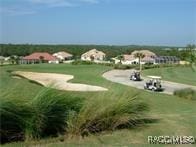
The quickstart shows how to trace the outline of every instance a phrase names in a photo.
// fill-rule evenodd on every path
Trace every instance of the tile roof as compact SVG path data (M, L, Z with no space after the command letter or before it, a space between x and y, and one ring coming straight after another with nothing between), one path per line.
M50 54L46 52L36 52L31 54L28 56L26 56L22 59L27 60L40 60L40 57L43 57L43 60L48 61L52 61L56 60L56 58Z

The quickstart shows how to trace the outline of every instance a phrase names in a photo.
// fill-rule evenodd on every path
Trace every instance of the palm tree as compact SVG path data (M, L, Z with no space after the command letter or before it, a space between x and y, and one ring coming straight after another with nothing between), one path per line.
M10 64L15 64L16 60L15 62L15 56L13 55L9 57L11 58L8 60L12 63Z
M117 56L117 59L120 60L120 64L122 64L122 59L123 61L124 57L123 55L121 55Z
M90 57L91 62L92 60L93 62L95 58L92 54Z
M134 57L139 59L139 63L140 73L142 69L141 60L142 59L146 56L142 53L140 52L138 52L134 54Z
M193 44L191 45L192 44L187 45L186 50L186 51L188 55L187 59L190 63L192 69L195 71L196 57L196 51L195 50L196 46Z
M41 56L38 58L40 59L40 63L43 63L44 59L44 58L45 57Z

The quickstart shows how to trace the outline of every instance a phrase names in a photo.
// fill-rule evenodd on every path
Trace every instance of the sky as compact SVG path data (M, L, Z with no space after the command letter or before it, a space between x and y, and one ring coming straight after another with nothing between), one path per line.
M93 44L116 45L154 45L177 46L185 46L191 43L196 43L196 0L0 0L0 43L27 44Z

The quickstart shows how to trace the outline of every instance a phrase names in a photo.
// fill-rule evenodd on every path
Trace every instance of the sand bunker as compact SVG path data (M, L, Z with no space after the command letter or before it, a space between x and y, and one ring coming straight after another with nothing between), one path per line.
M23 79L21 77L17 76L12 76L12 78L17 79Z
M31 72L15 71L14 74L22 76L25 78L35 81L46 87L50 87L61 90L74 91L107 91L107 89L102 87L89 85L84 84L72 83L66 82L74 78L74 76L70 75L61 74L49 73L43 73Z

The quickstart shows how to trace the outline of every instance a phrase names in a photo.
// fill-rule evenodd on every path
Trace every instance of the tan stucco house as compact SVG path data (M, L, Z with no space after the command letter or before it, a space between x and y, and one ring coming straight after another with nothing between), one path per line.
M81 55L81 60L88 61L101 61L105 60L106 54L104 52L100 51L99 51L96 49L92 49L87 52Z

